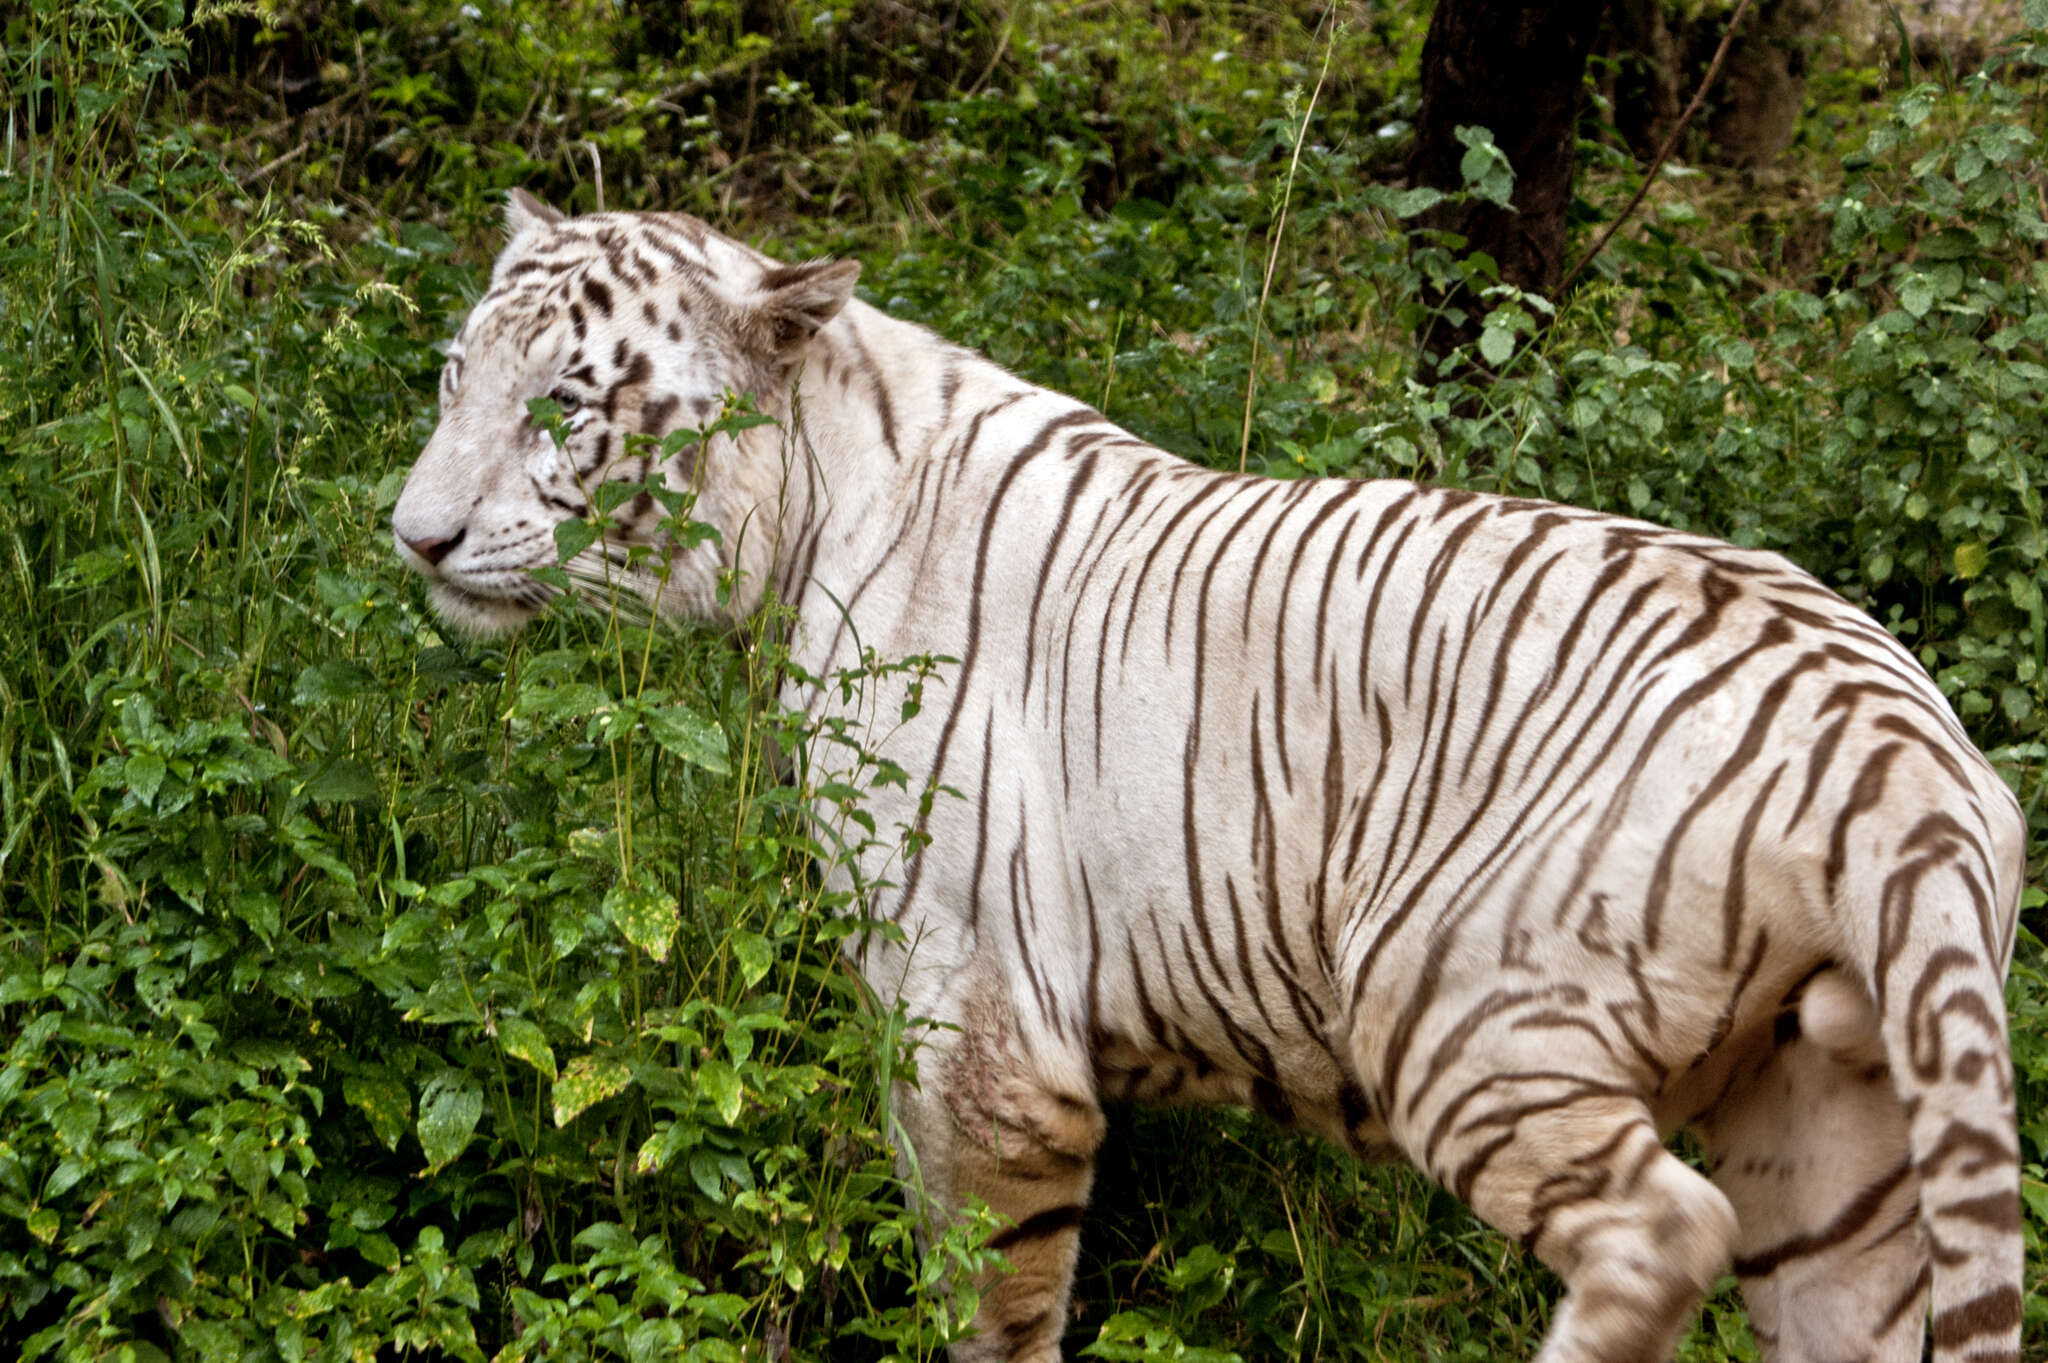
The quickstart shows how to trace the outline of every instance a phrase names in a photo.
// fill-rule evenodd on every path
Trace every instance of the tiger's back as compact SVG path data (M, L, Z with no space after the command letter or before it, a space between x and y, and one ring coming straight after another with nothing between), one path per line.
M784 423L676 461L723 541L671 557L673 599L704 615L718 573L741 573L740 607L769 587L798 608L797 658L817 678L875 651L960 659L914 720L898 723L905 681L792 691L792 700L857 722L914 779L872 810L931 839L872 907L904 924L905 946L871 941L861 964L877 987L959 1030L933 1034L903 1110L933 1215L978 1195L1015 1223L995 1240L1019 1271L989 1284L979 1335L955 1357L1055 1357L1104 1097L1245 1101L1355 1147L1402 1152L1557 1269L1568 1285L1544 1357L1657 1357L1731 1256L1773 1357L1917 1358L1929 1292L1941 1357L2017 1350L2019 1251L2015 1146L1999 987L2013 932L2025 835L2016 807L1915 663L1876 625L1777 556L1574 509L1394 483L1276 482L1203 471L1143 444L1093 412L849 300L846 266L779 266L688 221L609 215L563 222L527 211L464 338L489 341L502 386L587 385L567 448L512 432L532 496L480 514L460 461L489 417L454 394L394 518L401 542L448 602L497 582L513 521L610 472L628 429L659 435L721 387L755 386ZM1659 1138L1680 1125L1702 1132L1716 1166L1711 1183L1666 1153ZM919 806L932 783L965 796ZM622 512L617 538L647 532Z

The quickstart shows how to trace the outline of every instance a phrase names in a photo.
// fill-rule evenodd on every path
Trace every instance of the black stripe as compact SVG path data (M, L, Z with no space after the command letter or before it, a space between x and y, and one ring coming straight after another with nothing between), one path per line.
M1085 1208L1082 1204L1068 1203L1049 1208L1034 1214L992 1236L987 1247L1000 1251L1005 1250L1029 1240L1051 1237L1077 1228L1084 1217Z

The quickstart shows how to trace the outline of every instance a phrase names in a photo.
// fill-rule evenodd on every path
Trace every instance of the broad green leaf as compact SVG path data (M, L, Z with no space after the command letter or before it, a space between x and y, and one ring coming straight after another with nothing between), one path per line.
M378 584L362 582L339 573L323 570L315 574L316 590L329 609L333 622L345 630L353 630L367 620L373 611L388 598L388 589Z
M596 525L587 520L577 519L560 522L553 529L559 563L566 564L599 539L599 531Z
M1746 340L1734 339L1721 342L1716 348L1718 357L1730 370L1746 370L1754 366L1756 355L1754 346Z
M1953 564L1956 575L1961 578L1969 579L1981 574L1988 565L1989 553L1985 545L1975 541L1957 544L1953 552Z
M774 947L765 936L751 932L735 932L729 940L734 954L740 965L743 984L750 987L759 982L771 968L774 958Z
M557 1080L558 1073L555 1058L542 1030L537 1024L525 1018L500 1016L496 1021L499 1044L506 1053L532 1066L550 1081Z
M1504 152L1499 149L1488 129L1473 124L1454 128L1454 136L1468 149L1461 159L1460 172L1467 190L1476 196L1505 207L1511 203L1514 180L1514 173Z
M75 1153L83 1153L99 1123L99 1109L97 1104L88 1097L67 1102L57 1110L53 1123L56 1133L63 1144Z
M1390 201L1392 209L1397 216L1404 219L1421 213L1441 202L1444 196L1441 191L1428 187L1414 187L1394 193Z
M1506 329L1489 325L1483 330L1478 343L1481 354L1489 364L1497 368L1505 363L1514 351L1514 334Z
M587 1054L570 1060L553 1087L553 1117L558 1127L566 1124L591 1106L623 1091L631 1083L631 1070L624 1061L597 1054Z
M728 750L724 731L687 706L681 704L651 708L644 713L649 735L666 750L715 774L724 774L729 771Z
M602 484L593 491L592 503L595 514L599 516L607 516L620 506L647 492L643 484L614 479Z
M336 758L326 764L305 784L304 793L313 800L324 802L342 802L376 799L380 791L375 775L362 763L352 758Z
M2048 1225L2048 1183L2023 1178L2021 1190L2023 1199L2039 1223ZM2048 5L2048 0L2043 0L2044 5Z
M729 1125L737 1120L743 1103L743 1089L740 1079L731 1066L722 1061L712 1060L704 1063L697 1072L699 1086L712 1100L722 1120Z
M727 1195L720 1165L714 1154L708 1151L699 1151L689 1160L688 1169L695 1186L713 1203L722 1204L726 1202Z
M614 704L604 688L588 683L574 682L553 686L525 686L521 688L516 704L517 713L535 718L556 720L582 718Z
M477 1080L466 1072L447 1072L431 1080L422 1096L417 1132L428 1161L429 1172L438 1171L459 1156L469 1143L482 1114L483 1094Z
M36 1240L46 1245L53 1242L60 1228L59 1214L54 1209L40 1208L28 1214L26 1221L27 1228Z
M606 894L603 906L606 916L628 940L658 961L665 961L678 924L678 911L673 897L650 888L619 884Z
M573 1237L572 1244L582 1249L615 1255L632 1254L637 1248L636 1242L628 1231L616 1222L600 1221L585 1227Z
M162 756L151 751L130 755L125 764L126 783L145 807L152 803L167 773L167 764Z
M307 666L299 674L294 689L293 702L300 705L324 705L348 700L374 687L374 677L368 670L351 661L335 659Z
M343 1095L346 1102L364 1113L378 1139L387 1149L394 1150L411 1122L412 1105L409 1089L402 1081L386 1072L380 1071L349 1076L343 1081Z
M1936 291L1933 281L1923 274L1912 274L1904 281L1899 290L1899 301L1904 310L1916 318L1925 316L1935 301Z
M693 1123L661 1122L642 1144L636 1156L635 1168L637 1173L646 1174L656 1172L666 1167L681 1150L701 1139L702 1130Z
M101 548L83 551L70 561L51 583L54 588L64 589L96 586L129 569L132 559L124 549Z

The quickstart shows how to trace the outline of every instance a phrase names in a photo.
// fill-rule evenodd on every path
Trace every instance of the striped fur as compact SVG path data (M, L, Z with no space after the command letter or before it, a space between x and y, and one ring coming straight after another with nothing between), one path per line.
M872 908L904 925L906 946L868 945L866 976L916 1013L959 1024L925 1039L920 1088L899 1095L921 1194L934 1217L977 1195L1012 1223L996 1240L1017 1271L990 1281L966 1359L1056 1359L1104 1098L1247 1103L1362 1153L1398 1151L1551 1266L1566 1283L1541 1359L1663 1359L1705 1289L1732 1262L1769 1358L1915 1360L1928 1327L1938 1360L2017 1359L2022 1265L2013 1092L2001 999L2024 863L2020 813L1917 664L1881 629L1781 557L1578 509L1391 482L1269 481L1204 470L1146 445L1091 410L850 299L853 266L778 264L682 215L562 217L515 195L511 241L452 351L440 422L394 512L398 545L455 628L508 629L544 599L525 571L553 559L552 524L584 507L596 479L644 474L622 436L698 424L727 390L754 392L783 425L720 439L669 468L723 538L673 555L671 581L631 580L663 610L701 619L749 612L769 590L798 609L796 656L812 677L879 655L958 658L907 723L900 680L791 694L815 714L845 717L912 776L909 790L877 789L874 817L930 836ZM563 452L527 423L523 399L558 391L575 401ZM585 574L652 533L650 508L628 503ZM1667 1153L1663 1138L1689 1126L1711 1152L1711 1181ZM917 811L927 781L963 793Z

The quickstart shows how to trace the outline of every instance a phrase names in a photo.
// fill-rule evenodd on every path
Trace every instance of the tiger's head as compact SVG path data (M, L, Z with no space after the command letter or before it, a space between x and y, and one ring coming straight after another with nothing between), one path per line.
M680 214L601 214L568 217L515 190L508 208L508 237L484 293L447 349L437 428L411 471L392 515L399 557L430 581L432 606L450 627L480 637L513 631L544 606L552 591L531 572L558 563L556 525L595 514L606 481L648 482L658 470L668 488L695 492L691 518L711 525L719 535L688 549L667 543L658 526L669 513L653 495L637 494L598 518L603 535L566 564L571 579L598 592L621 585L640 593L661 613L708 619L758 601L771 529L756 520L773 512L782 474L780 433L770 426L737 438L723 435L665 456L645 441L712 424L730 394L753 394L771 416L786 412L788 388L814 336L850 299L860 265L843 260L783 265ZM553 432L528 411L533 398L551 398L563 419ZM737 567L744 585L724 607L718 603L719 578Z

